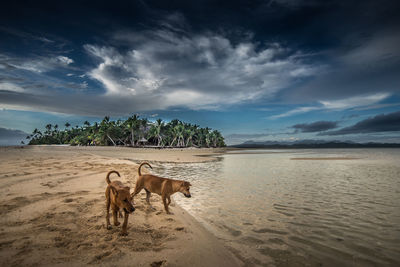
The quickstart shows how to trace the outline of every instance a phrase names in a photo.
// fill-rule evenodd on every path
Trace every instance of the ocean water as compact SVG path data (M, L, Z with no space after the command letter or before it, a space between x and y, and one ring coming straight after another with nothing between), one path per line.
M249 266L400 266L400 149L305 149L303 150L249 150L233 151L220 157L215 162L186 164L162 163L155 166L153 172L166 177L189 180L192 184L192 198L188 199L176 194L174 200L184 208L225 243L228 248Z

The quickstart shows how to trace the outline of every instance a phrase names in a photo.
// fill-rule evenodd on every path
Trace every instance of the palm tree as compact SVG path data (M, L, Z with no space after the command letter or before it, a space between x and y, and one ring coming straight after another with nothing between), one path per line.
M205 142L207 147L208 147L210 146L211 138L210 130L207 126L205 129Z
M215 131L212 131L210 135L210 139L213 145L213 147L217 147L218 138L219 132L217 130L213 130Z
M184 146L184 138L185 128L183 124L181 123L176 126L177 128L177 133L178 139L177 146Z
M196 134L198 126L196 125L193 126L190 124L187 125L188 128L186 130L186 137L187 135L186 145L184 146L188 147L190 141L191 142L193 143L193 136Z
M99 134L101 141L101 143L107 145L107 140L111 141L111 142L115 147L116 145L115 141L111 138L110 133L111 135L113 125L111 125L109 116L105 116L101 123L100 124L99 130Z
M130 135L131 145L134 146L135 144L135 133L138 133L139 127L139 122L138 117L135 113L134 115L128 118L125 122L125 126Z
M92 127L88 121L84 122L82 127L77 126L70 129L70 123L65 123L65 131L58 131L58 125L47 124L43 135L37 128L26 138L30 140L29 144L51 144L60 143L75 145L86 145L90 144L101 145L129 145L136 146L136 140L151 138L149 141L154 145L161 146L168 145L182 147L194 146L201 147L218 147L225 146L224 139L220 132L216 130L212 131L209 127L201 128L197 125L183 122L175 119L165 124L161 119L157 119L154 123L150 123L146 118L139 119L137 115L133 115L125 121L121 120L111 121L107 115L100 123L95 122Z
M150 137L153 137L157 139L157 146L160 146L162 141L161 131L164 124L161 119L157 119L155 123L152 126L149 131Z
M50 133L52 128L52 124L48 124L44 127L46 128L46 132L45 132L48 136Z
M147 118L146 118L139 120L139 133L143 139L146 135L148 131L149 130L147 126L148 125L148 121Z

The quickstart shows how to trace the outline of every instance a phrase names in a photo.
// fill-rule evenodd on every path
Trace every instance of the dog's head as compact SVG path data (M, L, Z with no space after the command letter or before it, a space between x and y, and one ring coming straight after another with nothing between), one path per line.
M125 187L121 189L118 189L112 186L111 185L111 190L113 193L115 199L115 203L118 207L123 209L125 212L130 213L134 212L135 210L132 203L132 197L130 193L130 187Z
M180 188L179 187L179 192L183 193L185 197L189 198L191 197L190 188L191 184L189 182L185 181L181 181Z

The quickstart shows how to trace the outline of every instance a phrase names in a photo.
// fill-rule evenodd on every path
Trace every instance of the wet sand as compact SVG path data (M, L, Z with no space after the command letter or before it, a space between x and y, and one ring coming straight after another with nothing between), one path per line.
M220 156L218 161L204 163L176 164L155 164L152 171L161 175L174 178L183 176L193 184L192 194L196 201L191 203L178 195L175 199L177 203L201 222L233 251L248 266L400 266L400 196L400 164L400 149L295 149L287 150L254 150L237 151ZM323 159L328 160L291 160L292 158ZM332 158L353 160L330 160Z
M345 157L311 157L313 158L309 157L311 158L289 158L292 160L356 160L361 158Z
M174 215L167 215L163 210L160 197L153 194L151 200L156 210L150 209L145 202L145 192L141 193L135 200L136 212L129 217L128 231L129 235L124 237L119 235L120 227L114 227L110 230L105 230L105 202L104 191L106 187L105 174L110 170L118 170L121 174L120 180L133 188L137 173L137 164L132 161L139 160L179 162L196 162L209 161L214 159L206 156L216 152L212 150L152 150L121 148L93 148L37 146L24 148L12 147L0 147L0 210L1 214L0 229L0 266L55 266L80 266L88 264L122 266L235 266L242 265L229 250L185 211L173 202L171 209Z

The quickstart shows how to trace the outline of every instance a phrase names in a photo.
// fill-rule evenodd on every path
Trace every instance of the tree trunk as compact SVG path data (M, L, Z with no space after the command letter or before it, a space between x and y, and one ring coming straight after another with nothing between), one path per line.
M107 137L110 139L114 146L116 146L116 145L112 138L107 134Z
M162 137L159 135L158 137L158 141L157 146L160 146L161 144Z
M175 137L170 144L170 146L173 146L174 141L175 143L176 138L177 137Z
M190 140L191 142L192 138L191 136L189 139L189 136L186 143L186 148L188 145Z
M131 131L131 140L132 148L135 144L134 143L134 132L132 128Z
M118 138L119 141L122 142L125 147L126 145L126 144L122 139Z

